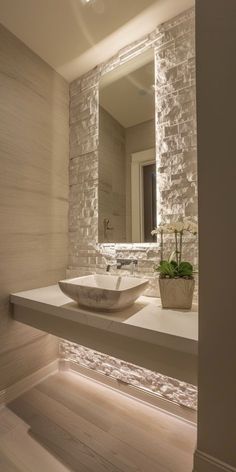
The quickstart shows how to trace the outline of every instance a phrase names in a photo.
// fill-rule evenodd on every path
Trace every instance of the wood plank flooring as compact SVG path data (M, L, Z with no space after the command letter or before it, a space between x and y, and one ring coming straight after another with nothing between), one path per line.
M48 378L0 411L0 472L165 472L191 472L193 455L196 439L196 427L166 413L124 395L98 383L72 372L61 372Z

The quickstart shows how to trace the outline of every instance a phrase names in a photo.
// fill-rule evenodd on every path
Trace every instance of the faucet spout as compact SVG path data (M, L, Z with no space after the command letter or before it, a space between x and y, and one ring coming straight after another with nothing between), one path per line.
M117 261L107 264L106 268L106 272L110 272L110 270L112 266L116 267L116 269L126 269L130 270L130 274L133 275L136 267L138 263L137 259L117 259Z
M138 263L137 259L117 259L117 268L120 268L129 269L132 276L134 274L135 268L136 267Z

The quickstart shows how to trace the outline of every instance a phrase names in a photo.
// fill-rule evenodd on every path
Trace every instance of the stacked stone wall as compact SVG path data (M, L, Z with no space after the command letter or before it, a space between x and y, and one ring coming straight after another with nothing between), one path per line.
M150 294L157 293L157 279L153 272L153 265L158 262L160 255L159 244L118 244L106 245L98 243L98 201L99 179L98 171L99 121L99 80L103 75L121 65L150 48L153 48L155 61L155 106L156 150L158 185L158 217L160 224L188 216L197 221L197 165L195 55L195 10L191 9L158 27L148 35L123 49L108 61L99 65L88 73L74 81L70 88L70 198L69 221L69 262L68 277L104 271L107 264L119 257L138 258L138 274L150 277ZM193 262L197 267L198 247L196 238L188 237L184 245L184 258ZM74 362L83 364L86 352L78 345L77 354L75 344L62 342L61 350L69 356L73 352ZM146 373L145 389L159 393L160 389L159 376ZM100 371L105 360L90 350L91 363L96 370ZM194 394L189 386L181 384L184 401L188 398L191 404ZM166 254L170 254L172 247L172 238L166 238ZM132 366L132 376L141 371L139 367ZM130 369L127 365L127 381L130 381ZM125 379L125 368L122 362L123 381ZM107 358L104 363L114 365ZM167 378L166 382L167 388L171 383ZM174 398L171 390L169 395ZM141 377L145 376L142 371Z

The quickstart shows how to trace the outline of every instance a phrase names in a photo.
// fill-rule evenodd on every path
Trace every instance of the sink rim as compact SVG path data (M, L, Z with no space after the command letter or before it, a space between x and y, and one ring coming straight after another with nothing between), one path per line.
M126 292L130 290L133 290L143 285L148 285L149 281L148 279L142 278L127 275L121 275L123 276L117 275L95 274L91 274L89 275L81 276L69 279L65 279L58 281L58 284L61 289L60 284L69 284L82 288L94 290L100 290L109 292L122 293ZM120 289L95 286L87 285L82 285L78 284L72 282L78 280L84 279L83 280L89 277L97 277L95 276L109 277L129 279L132 279L139 282L134 285L135 286Z

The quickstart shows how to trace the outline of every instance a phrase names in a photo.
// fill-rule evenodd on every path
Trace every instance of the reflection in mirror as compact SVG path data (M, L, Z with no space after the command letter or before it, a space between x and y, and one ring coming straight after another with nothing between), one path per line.
M155 242L150 232L156 225L156 169L155 146L155 125L154 66L153 50L152 49L105 75L100 82L99 91L99 225L99 242Z

